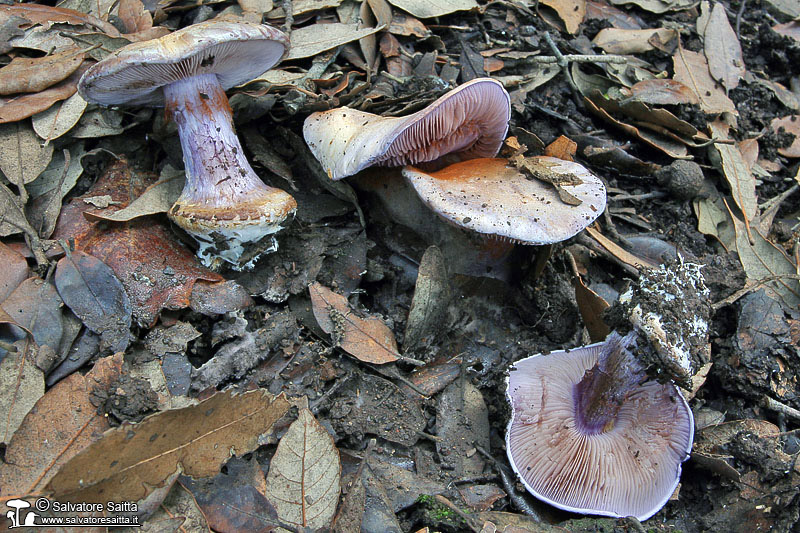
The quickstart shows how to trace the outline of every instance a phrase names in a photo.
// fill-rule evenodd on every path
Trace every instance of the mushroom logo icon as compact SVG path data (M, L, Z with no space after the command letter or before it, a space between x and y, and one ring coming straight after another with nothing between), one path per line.
M35 525L35 518L39 515L34 512L28 512L26 513L24 522L20 522L20 510L31 507L30 503L24 500L18 499L12 499L6 502L6 506L14 510L7 511L6 516L11 522L9 529L26 526L31 526Z

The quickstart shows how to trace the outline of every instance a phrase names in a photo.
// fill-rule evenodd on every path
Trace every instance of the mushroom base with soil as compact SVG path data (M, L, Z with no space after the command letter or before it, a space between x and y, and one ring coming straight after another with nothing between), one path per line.
M186 183L179 198L169 212L169 217L199 243L198 257L208 267L221 260L233 264L235 268L247 268L257 257L252 258L243 266L240 261L247 248L253 243L268 241L263 251L274 251L277 247L274 238L266 238L281 229L286 221L294 215L297 205L293 197L284 191L266 185L255 173L246 159L240 143L233 128L232 112L222 86L214 74L203 74L177 81L164 87L167 114L177 123L185 163Z

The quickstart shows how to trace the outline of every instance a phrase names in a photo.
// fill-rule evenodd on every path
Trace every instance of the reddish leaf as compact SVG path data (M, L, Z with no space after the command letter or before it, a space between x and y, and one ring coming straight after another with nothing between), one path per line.
M149 185L155 182L155 176L134 171L125 161L118 161L103 174L96 184L83 197L75 198L63 208L55 229L54 238L75 239L76 248L98 258L111 268L123 284L132 304L134 318L141 324L153 325L161 309L180 309L189 305L191 293L197 280L222 281L222 276L201 267L191 252L179 244L162 219L146 216L126 223L109 224L87 221L84 212L113 212L126 206ZM82 200L87 197L109 195L116 204L99 211Z
M48 109L56 102L67 99L77 92L77 84L84 71L89 67L89 62L85 61L73 74L59 83L40 92L22 95L10 98L0 98L0 123L15 122L29 117L35 114Z
M682 83L671 79L652 79L650 80L644 80L633 85L630 89L634 99L640 101L650 104L663 105L690 104L694 104L698 103L697 95L688 87Z

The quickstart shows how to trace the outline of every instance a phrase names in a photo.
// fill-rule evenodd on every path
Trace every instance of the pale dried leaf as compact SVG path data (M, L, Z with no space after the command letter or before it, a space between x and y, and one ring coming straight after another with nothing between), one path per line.
M384 29L383 27L358 29L358 24L331 23L333 24L317 24L295 29L291 35L291 48L287 60L316 56L320 53L373 34Z
M0 419L0 444L7 444L27 414L44 394L44 373L33 362L38 347L28 339L13 343L18 351L7 353L0 363Z
M132 34L148 30L153 27L153 22L152 17L140 0L120 0L118 7L118 15L124 25L126 34Z
M765 0L765 3L781 13L793 19L800 17L800 4L795 0Z
M660 14L670 11L677 11L686 9L697 4L697 0L608 0L615 5L621 5L634 4L651 13Z
M800 157L800 119L797 114L773 119L770 124L770 128L776 133L782 130L795 136L792 144L787 147L778 148L778 153L786 157L795 158Z
M274 506L280 519L286 523L310 530L318 530L329 527L333 519L339 499L341 470L339 453L330 434L318 423L308 409L302 409L296 420L281 439L271 461L267 479L266 496Z
M729 145L716 143L712 148L719 154L722 172L729 185L734 200L745 216L747 221L751 221L758 213L758 206L755 189L755 178L746 163L737 145ZM718 121L709 123L709 130L713 138L725 139L729 138L727 129Z
M597 230L591 227L587 227L585 231L604 248L616 258L625 263L639 269L650 269L655 268L658 266L644 258L635 255L627 251L606 237Z
M88 104L77 92L69 98L32 117L32 123L34 131L43 139L47 142L60 137L72 128L81 118Z
M259 14L263 14L273 10L273 0L237 0L237 2L244 12L253 12Z
M7 179L20 188L36 179L39 175L49 164L53 154L53 145L42 146L32 127L26 122L16 122L16 123L0 125L0 169Z
M4 184L0 182L0 236L6 236L24 232L31 234L36 234L26 218L22 207L24 203Z
M78 49L74 48L46 56L37 58L30 58L18 57L14 59L7 65L0 69L0 94L4 95L29 92L39 92L65 79L79 68L84 58L85 54Z
M711 77L705 57L699 53L686 50L679 46L673 57L675 74L674 79L684 84L694 91L698 98L701 109L708 114L727 112L738 114L734 104L727 96L718 83Z
M737 36L730 24L724 6L720 3L716 3L713 9L705 29L704 42L704 52L707 59L710 73L712 77L720 82L729 90L737 88L740 79L745 76L745 70L741 47Z
M127 423L104 434L102 439L92 444L71 460L51 479L48 488L58 497L69 497L85 501L103 502L113 495L115 500L137 501L149 493L148 486L160 485L181 463L186 474L195 477L209 477L215 475L231 454L242 455L250 452L259 446L260 438L271 430L273 424L285 414L290 404L283 395L273 397L262 389L236 395L232 392L218 393L195 406L159 412L146 418L138 424Z
M658 37L663 44L675 38L675 31L663 28L645 29L627 29L603 28L591 42L608 53L625 55L643 53L656 49L650 41L654 36Z
M166 213L172 206L178 198L184 186L184 180L182 176L163 179L150 186L138 197L126 207L107 214L101 211L88 212L84 215L90 220L103 220L121 222L129 221L139 217L161 213Z
M540 0L540 3L553 9L564 23L566 30L571 34L576 34L586 15L586 0Z
M100 438L109 425L106 417L97 413L97 409L91 402L91 394L94 389L106 390L109 384L119 378L123 362L122 353L99 360L88 374L74 373L59 382L42 397L28 414L8 445L5 455L5 461L0 462L0 484L3 488L3 498L18 497L43 491L44 486L67 461L92 442Z
M360 360L376 364L383 364L395 361L400 358L397 347L396 341L392 332L385 323L376 317L361 318L350 308L346 297L335 293L317 282L309 286L314 315L323 331L332 335L333 341L344 350Z
M405 11L418 18L430 18L445 15L459 11L478 9L478 4L473 0L389 0L391 4Z

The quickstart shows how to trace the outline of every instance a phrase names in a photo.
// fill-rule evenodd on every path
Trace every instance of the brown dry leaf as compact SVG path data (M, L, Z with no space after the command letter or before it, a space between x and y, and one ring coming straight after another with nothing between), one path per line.
M391 4L405 11L418 18L431 18L449 14L459 11L470 10L477 10L479 4L474 0L388 0Z
M781 128L786 132L796 135L791 145L787 147L778 148L778 153L786 157L795 158L800 157L800 119L797 114L773 119L770 124L770 128L777 134Z
M74 25L84 25L92 26L113 37L117 37L121 34L113 25L98 18L92 15L70 9L30 3L19 3L8 5L0 5L0 13L16 16L26 19L35 24L58 23L64 23Z
M270 432L273 424L285 414L290 406L284 395L274 397L262 389L236 395L232 392L218 393L198 404L186 408L163 411L150 416L137 424L126 423L104 434L102 439L92 444L64 465L46 486L57 497L74 501L103 502L111 499L133 501L142 499L149 491L148 487L160 485L181 464L185 474L194 477L210 477L216 474L232 453L240 456L257 449L261 437Z
M309 286L314 316L325 333L331 334L334 343L350 354L362 361L377 364L383 364L395 361L400 358L395 338L393 334L383 321L376 317L360 318L349 305L346 297L335 293L317 282Z
M689 87L697 95L701 109L708 114L728 112L738 115L734 104L728 97L717 82L711 77L705 57L699 53L686 50L679 46L673 57L675 75L674 79Z
M22 255L0 242L0 305L29 275L29 271L26 259Z
M540 3L553 9L564 23L566 30L571 34L576 34L586 15L586 0L540 0Z
M150 13L140 0L120 0L118 7L118 15L124 25L126 34L132 34L149 30L153 27L153 21Z
M704 41L704 52L708 62L709 71L712 77L722 83L727 90L735 89L746 73L740 44L736 34L731 26L724 6L720 3L716 3L711 13L708 23L705 28Z
M650 51L656 48L651 42L654 37L657 37L661 43L666 43L676 38L676 31L664 28L644 29L628 29L606 28L599 32L593 40L592 43L608 53L625 55L642 53Z
M604 2L592 0L588 0L586 5L587 9L586 18L608 21L614 28L632 30L641 29L641 24L635 17L619 9L609 5Z
M96 390L105 390L120 377L123 361L122 353L97 361L91 371L85 375L75 373L60 381L39 400L33 410L27 414L22 424L10 441L6 450L4 462L0 462L0 484L3 488L2 499L41 493L45 485L61 466L92 442L100 438L109 425L106 417L97 413L96 407L91 403L91 393Z
M575 291L576 302L580 313L589 335L592 342L600 342L604 340L610 332L610 328L605 323L602 318L602 313L610 306L601 296L585 285L580 276L575 275L572 280Z
M266 495L277 511L280 519L286 523L310 530L317 530L329 527L333 519L339 499L341 470L339 453L330 434L316 421L309 409L302 409L296 420L281 439L271 461L267 479Z
M52 157L54 149L52 145L42 146L30 124L26 121L9 124L0 124L0 169L5 177L12 183L16 185L21 192L25 191L24 186L35 180L48 165ZM24 194L23 200L27 197L27 193Z
M85 55L80 49L74 48L42 57L36 58L15 57L8 65L0 68L0 94L4 95L28 92L39 92L65 79L80 67Z
M187 306L196 280L221 281L221 276L202 267L191 252L182 246L162 221L146 218L109 225L88 221L84 215L89 212L109 214L130 204L132 198L154 182L155 177L147 173L136 172L123 161L118 161L109 168L83 197L74 198L63 207L52 238L75 239L76 248L92 255L107 264L121 281L131 300L134 318L141 324L150 325L156 320L161 309L179 309ZM98 211L84 202L85 197L109 195L117 204Z
M634 4L651 13L660 14L670 11L678 11L687 9L697 4L697 0L608 0L615 5L621 5Z
M648 269L657 268L657 265L643 258L637 256L627 251L606 237L597 230L592 227L587 227L585 231L604 248L622 262L639 269L643 268Z
M565 136L561 135L546 147L543 155L549 156L568 161L574 161L574 158L577 152L577 143Z
M783 275L797 275L798 266L786 255L784 251L762 236L755 227L749 229L728 207L728 215L732 221L735 229L735 246L744 270L748 279L757 282L767 278ZM771 291L776 293L789 308L795 308L800 305L800 282L787 278L771 282L767 286Z
M800 41L800 21L793 21L786 23L782 24L778 24L772 27L773 31L785 36L792 38L797 41Z
M333 24L315 24L293 30L291 36L291 48L287 60L311 57L323 52L376 33L385 27L367 28L359 29L357 24L331 23Z
M414 36L422 39L430 36L430 30L418 19L402 12L394 11L391 23L389 26L388 32L395 35L410 36Z
M37 346L29 341L19 341L14 344L17 352L8 352L0 362L0 418L0 444L5 444L9 442L27 414L45 393L44 372L35 365L33 361L36 355Z
M746 163L737 145L729 145L716 143L710 148L719 154L721 170L729 185L734 200L746 218L745 222L749 228L749 223L758 213L758 205L755 188L755 178ZM707 124L712 137L724 140L729 138L727 126L719 120Z
M674 140L663 135L630 125L614 118L608 111L597 106L593 100L588 97L584 97L587 109L608 122L615 125L630 135L641 140L648 145L661 151L671 157L678 159L689 159L688 150L685 144Z
M653 105L663 105L696 104L699 102L696 94L688 87L682 83L671 79L653 79L641 81L630 87L633 100L642 102Z
M738 148L742 155L744 161L747 166L747 168L751 170L753 166L757 163L759 154L759 146L757 138L752 138L748 139L745 139L737 143Z
M0 124L22 120L50 108L56 102L70 98L77 90L77 84L84 71L89 67L89 62L84 62L79 68L63 81L40 92L22 95L10 98L0 98Z

